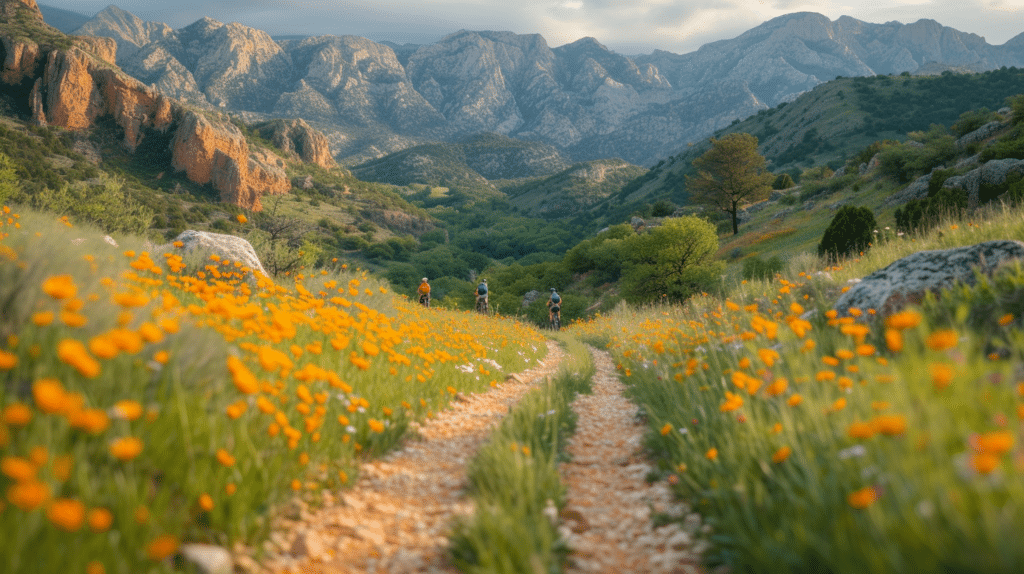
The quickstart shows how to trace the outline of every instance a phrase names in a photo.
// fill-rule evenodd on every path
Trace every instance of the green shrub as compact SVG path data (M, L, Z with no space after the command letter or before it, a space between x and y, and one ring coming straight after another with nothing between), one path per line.
M908 232L927 229L935 225L944 218L961 218L967 208L967 194L965 190L945 187L941 189L932 197L919 200L911 200L895 211L896 226L900 231Z
M845 206L840 208L824 233L821 242L818 246L818 255L834 260L846 255L866 250L873 240L873 232L876 228L876 222L872 211L865 207Z
M782 272L785 267L784 261L777 255L765 260L755 256L743 260L742 277L748 280L758 279L765 280L772 279L776 273Z
M960 115L958 121L951 125L951 130L953 135L958 138L974 131L995 119L996 114L987 108L983 107L978 109L965 112Z
M782 173L776 177L772 185L772 189L779 190L788 189L796 185L792 177L787 173Z

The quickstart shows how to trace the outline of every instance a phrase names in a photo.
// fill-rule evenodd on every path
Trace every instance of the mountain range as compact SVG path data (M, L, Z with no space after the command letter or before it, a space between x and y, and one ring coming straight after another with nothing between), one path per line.
M648 166L735 121L783 103L834 77L937 72L947 69L979 71L1024 65L1024 33L997 47L976 36L925 19L908 25L895 22L874 24L843 16L834 21L820 14L804 12L777 17L732 39L710 43L687 55L662 51L631 57L617 54L590 37L552 49L540 34L460 30L431 45L398 46L355 36L326 36L275 40L268 33L235 23L226 24L205 18L178 30L162 23L148 22L111 5L73 31L77 34L109 37L117 41L116 63L130 75L170 96L197 106L230 111L249 121L278 117L302 117L326 134L340 163L354 165L426 142L457 142L479 133L489 132L550 145L571 162L613 157Z

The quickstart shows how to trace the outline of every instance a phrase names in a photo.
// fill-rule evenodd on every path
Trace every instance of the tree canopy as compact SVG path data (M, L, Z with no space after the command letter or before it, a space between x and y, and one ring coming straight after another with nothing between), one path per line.
M624 267L621 283L623 296L630 302L640 303L666 299L678 302L685 300L694 294L712 289L720 280L725 266L723 262L713 259L719 247L715 226L704 219L692 216L665 219L662 224L643 233L633 235L625 239L623 245Z
M686 176L687 186L692 201L717 208L731 215L733 233L738 235L738 212L740 204L745 201L755 201L766 198L770 190L774 176L765 169L765 158L757 152L758 138L745 132L726 135L720 139L711 138L711 148L692 163L697 172L697 176Z

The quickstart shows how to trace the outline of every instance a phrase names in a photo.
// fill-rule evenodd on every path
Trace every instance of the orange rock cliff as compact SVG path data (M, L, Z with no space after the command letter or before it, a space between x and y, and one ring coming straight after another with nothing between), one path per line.
M41 45L22 34L0 34L0 87L17 99L37 123L77 130L89 128L98 118L110 116L123 130L125 147L133 153L149 130L171 134L172 167L197 184L209 184L220 193L221 200L251 211L260 211L262 195L287 193L291 186L284 169L285 160L268 151L253 152L239 128L215 115L188 108L133 79L113 65L117 47L112 39L91 37L68 37L70 47ZM326 167L334 166L334 162L323 136L302 122L302 144L292 147L303 160ZM35 0L0 0L0 18L10 23L15 17L38 21L35 25L58 37L63 35L44 24ZM297 137L290 133L281 139L295 141ZM311 148L307 141L319 144Z

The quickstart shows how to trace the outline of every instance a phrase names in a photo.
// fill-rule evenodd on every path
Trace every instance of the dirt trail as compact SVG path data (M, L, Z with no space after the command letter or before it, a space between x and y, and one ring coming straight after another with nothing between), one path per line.
M300 510L294 520L284 520L275 530L270 546L277 550L258 567L260 572L303 574L394 573L456 573L447 555L447 532L455 515L469 515L474 509L465 495L466 467L492 429L516 402L539 381L556 373L565 353L556 342L548 342L548 354L536 367L512 377L489 392L469 395L418 428L419 440L409 440L404 447L379 459L363 464L356 484L314 512Z
M622 395L625 388L616 375L612 361L608 352L592 349L596 370L593 382L593 394L579 396L571 406L578 416L576 431L568 446L571 461L560 466L562 479L567 488L567 504L562 513L562 534L572 551L569 574L596 573L675 573L696 574L704 571L699 565L703 542L693 542L702 524L699 515L690 512L686 505L675 501L667 485L661 481L649 484L645 479L651 468L641 455L642 439L646 427L637 420L637 407ZM655 528L651 515L674 519L671 523Z

